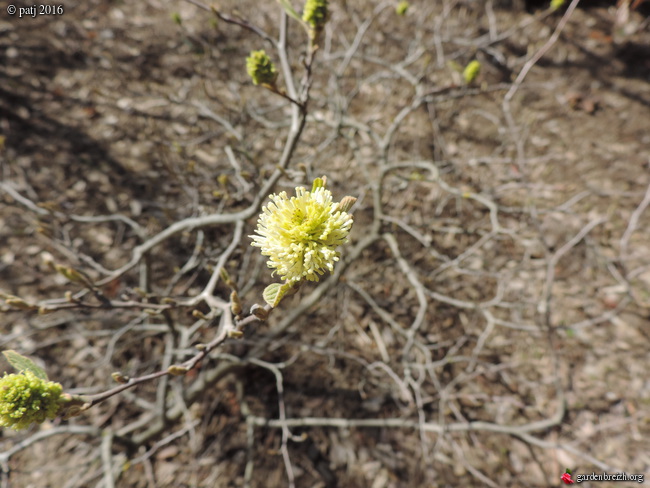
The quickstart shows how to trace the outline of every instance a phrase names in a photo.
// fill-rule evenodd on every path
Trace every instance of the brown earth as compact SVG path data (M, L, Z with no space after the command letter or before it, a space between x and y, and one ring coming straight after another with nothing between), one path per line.
M242 340L229 340L198 369L181 378L146 383L116 396L67 421L59 419L22 432L0 432L2 487L276 487L352 487L559 486L562 472L650 474L650 291L650 25L646 11L584 0L553 39L568 6L553 13L514 2L414 1L405 16L396 15L394 2L335 2L315 60L307 124L289 165L272 191L289 191L325 174L335 198L356 195L355 226L334 278L306 286L276 309L268 321L247 327ZM111 389L114 370L136 378L193 356L193 345L211 340L217 331L191 311L211 312L207 304L183 304L201 293L231 242L226 264L247 312L273 278L247 236L254 231L257 211L240 223L190 227L161 241L134 267L97 289L107 303L88 293L78 304L64 298L83 289L52 270L49 260L83 271L95 284L131 260L136 246L184 219L247 210L277 169L289 130L291 103L249 81L244 66L249 51L263 48L280 64L271 43L188 2L91 0L65 3L62 15L8 16L5 3L0 11L0 291L55 312L45 315L4 305L1 346L35 358L68 393L88 395ZM277 38L281 13L278 2L220 2L221 13L242 18ZM306 35L291 19L288 54L297 82L304 76ZM460 71L474 58L482 63L478 79L466 86ZM147 314L167 297L176 300L164 314ZM176 407L177 416L157 429L156 420ZM226 300L231 290L220 281L213 294ZM638 483L586 482L582 486L633 486Z

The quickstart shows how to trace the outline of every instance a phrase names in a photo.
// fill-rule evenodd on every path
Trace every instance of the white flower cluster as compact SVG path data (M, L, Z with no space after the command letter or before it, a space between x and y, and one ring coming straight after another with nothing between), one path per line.
M336 248L345 243L353 222L352 216L338 203L332 202L331 192L322 186L315 185L311 192L302 187L296 188L296 196L289 198L285 191L270 196L271 202L264 209L258 220L257 235L250 236L254 241L252 245L261 248L262 254L269 257L268 266L273 269L288 283L295 283L303 280L316 281L327 271L333 271L334 263L340 258Z

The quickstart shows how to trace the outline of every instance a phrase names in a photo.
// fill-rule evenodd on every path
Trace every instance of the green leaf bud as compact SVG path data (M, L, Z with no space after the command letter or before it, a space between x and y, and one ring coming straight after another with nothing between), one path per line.
M78 271L73 268L64 266L59 264L55 264L54 266L57 272L59 273L69 280L69 281L81 284L85 286L92 286L92 282L88 278Z
M237 292L233 290L230 297L231 309L232 313L236 316L240 315L243 311L241 302Z
M227 334L229 338L238 339L242 338L244 335L245 334L241 331L237 330L229 330Z
M314 179L311 192L315 192L318 188L326 188L327 182L327 180L326 176L322 176L324 177L318 177Z
M192 312L192 316L197 319L204 320L209 320L209 317L204 314L199 310L193 310Z
M19 297L11 296L5 299L5 303L15 309L26 310L33 310L38 308L37 306L29 303Z
M300 282L296 283L288 282L290 283L272 283L265 288L263 292L263 297L267 304L273 308L277 307L284 297L294 295L300 286ZM266 316L265 317L261 320L265 320ZM256 315L258 313L252 312Z
M410 5L409 2L404 0L398 3L395 10L398 15L403 16L406 14L408 9Z
M116 382L120 384L125 384L129 382L130 378L120 372L112 372L111 375L112 379Z
M167 372L172 375L177 376L182 376L186 374L189 370L188 368L180 365L172 365L168 367Z
M467 65L463 71L463 77L466 83L469 84L476 78L480 71L481 66L479 61L473 60Z

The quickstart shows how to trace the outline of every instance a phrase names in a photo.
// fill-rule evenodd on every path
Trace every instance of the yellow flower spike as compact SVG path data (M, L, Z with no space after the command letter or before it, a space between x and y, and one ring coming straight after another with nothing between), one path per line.
M309 27L310 31L310 35L312 42L315 42L329 18L328 0L306 0L303 11L302 19Z
M48 381L36 376L32 371L24 371L18 374L5 374L0 380L0 427L10 427L16 430L24 429L35 423L39 424L48 419L55 419L60 408L59 400L62 393L62 386L58 383Z
M333 202L331 192L325 188L325 179L318 178L314 182L311 192L302 187L296 187L296 196L291 198L284 192L270 196L271 202L264 209L258 220L257 235L250 236L254 241L252 245L260 248L263 255L268 257L268 267L273 268L287 284L293 284L304 280L317 281L327 271L332 272L335 262L339 260L339 254L335 248L347 242L347 238L353 222L352 215L341 208L339 203Z

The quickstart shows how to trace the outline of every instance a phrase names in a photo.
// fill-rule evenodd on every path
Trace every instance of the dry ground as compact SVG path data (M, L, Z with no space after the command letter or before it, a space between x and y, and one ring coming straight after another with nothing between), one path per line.
M334 278L304 288L263 323L246 329L244 340L227 342L197 373L132 389L68 421L58 420L26 432L1 432L2 487L276 487L343 487L559 486L563 471L650 473L650 381L648 377L650 324L650 31L645 11L630 12L589 1L572 13L554 45L546 45L567 9L552 13L507 2L413 1L406 17L397 16L392 2L332 2L332 15L316 57L307 125L289 165L273 191L288 190L325 173L335 197L358 196L353 233ZM249 83L244 60L250 50L264 48L278 61L271 46L247 30L223 22L189 2L156 0L67 2L62 16L17 19L0 10L0 171L0 289L31 303L50 303L80 289L49 269L46 258L82 270L97 282L130 260L134 247L182 219L246 210L274 172L289 130L289 102ZM42 316L30 311L5 310L0 345L38 359L69 392L89 394L109 389L113 370L139 377L192 355L191 344L209 341L217 332L190 314L195 307L172 307L164 316L142 313L145 304L199 295L229 245L226 264L248 310L273 278L247 236L255 227L255 216L242 222L191 228L162 241L135 267L100 289L110 301L129 300L142 306L98 308L97 300ZM276 2L223 1L219 6L277 36L280 10ZM297 80L302 78L306 36L293 23L288 52ZM483 64L478 80L466 87L458 70L475 58ZM547 53L519 80L529 58L547 47ZM159 412L177 409L174 419L156 429ZM230 289L219 282L214 295L226 298ZM587 486L626 486L622 483L583 483Z

